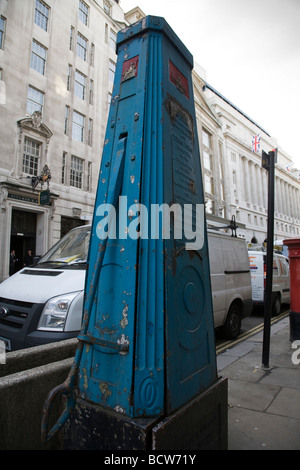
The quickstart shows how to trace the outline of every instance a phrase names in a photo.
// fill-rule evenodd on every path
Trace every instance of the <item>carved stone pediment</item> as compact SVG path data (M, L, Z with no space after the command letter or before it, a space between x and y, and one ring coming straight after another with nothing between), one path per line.
M50 139L53 134L49 128L42 122L42 115L39 111L35 111L31 116L23 118L17 121L17 123L21 131L24 129L29 130L36 132L40 135L47 139L47 140Z

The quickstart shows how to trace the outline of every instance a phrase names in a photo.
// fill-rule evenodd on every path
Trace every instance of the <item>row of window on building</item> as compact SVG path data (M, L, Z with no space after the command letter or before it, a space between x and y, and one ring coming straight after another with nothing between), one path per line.
M64 134L69 135L75 140L92 146L93 140L93 120L74 109L72 111L69 105L65 105ZM88 104L93 105L94 97L94 83L93 79L88 77L77 68L73 74L73 68L72 64L68 64L66 89L71 92L73 88L74 93L79 99L84 100L88 99ZM86 183L84 186L84 168L85 160L73 155L71 157L69 179L66 176L66 166L67 152L63 156L61 182L79 188L84 188L89 191L91 188L90 180L91 176L91 162L86 163L88 167L86 178ZM94 66L95 51L95 47L93 43L89 44L89 40L72 26L70 27L70 36L69 49L85 62L89 61L89 65ZM31 57L31 68L45 76L46 71L47 49L33 38L32 44ZM27 106L27 112L31 114L36 111L43 112L44 100L44 93L29 85L28 89ZM36 9L35 22L46 31L48 30L49 7L44 4L42 6L42 12L38 11L41 6L41 2L36 0ZM115 53L117 33L112 29L109 29L107 22L105 25L105 41ZM85 3L79 0L79 18L83 24L88 25L89 21L89 8ZM113 82L114 78L116 65L114 61L109 60L108 78L109 82ZM23 165L23 171L36 174L38 165L36 163ZM104 9L106 13L110 15L110 5L104 1ZM35 155L27 156L26 160L36 159Z
M70 186L91 191L92 189L91 183L92 169L92 162L85 162L85 160L73 155L70 156L70 161L68 161L68 156L67 152L63 152L62 161L61 184L69 184ZM24 140L23 158L22 171L25 173L33 176L37 176L41 154L41 144L27 137Z
M74 95L85 101L88 97L88 103L92 105L94 97L94 81L79 70L76 69L73 77L73 68L71 64L68 64L67 79L67 90L72 92L72 83L74 83ZM47 48L34 39L32 41L30 67L44 76L46 72ZM32 114L36 111L43 113L45 93L35 87L28 85L27 106L26 110L28 114ZM88 40L78 32L76 36L76 49L74 46L75 27L71 26L70 39L70 50L76 50L76 55L87 62ZM50 30L48 25L50 8L43 2L36 0L35 9L34 22L46 31ZM83 117L74 111L74 128L73 137L77 140L83 142ZM89 10L88 6L83 1L79 0L79 19L86 25L88 24ZM6 20L4 17L0 17L0 48L4 49L4 40ZM114 61L109 60L108 77L109 81L113 83L116 65ZM110 28L109 42L111 47L115 52L116 42L116 32ZM91 43L89 56L90 65L94 65L95 46ZM108 24L105 24L105 41L108 42ZM91 122L89 122L88 140L90 144L91 126ZM1 75L0 79L3 80L3 71L1 68ZM107 100L110 101L110 96ZM105 12L110 13L110 11Z
M40 0L36 0L35 3L34 19L34 23L42 29L47 32L49 31L50 7L44 2ZM79 0L79 4L78 15L79 19L84 25L88 25L89 19L89 8L87 4L81 0ZM6 18L2 16L0 18L0 48L3 48L5 30ZM107 14L111 15L111 8L109 3L104 0L104 10ZM81 41L78 37L78 48L84 49L85 45L87 42L83 37ZM83 49L80 53L84 53Z
M66 105L65 107L64 130L65 135L70 135L70 127L72 127L71 135L73 139L79 142L87 143L90 146L92 146L93 136L93 120L87 117L75 110L72 111L72 120L70 116L71 113L70 106ZM35 88L30 85L28 86L27 103L27 113L31 115L38 110L42 115L44 103L44 94Z
M85 160L73 155L70 156L70 162L67 166L68 153L64 152L62 162L62 168L61 183L69 182L70 186L91 190L91 162L87 162L87 168L85 169ZM92 146L93 136L93 121L74 109L71 113L71 106L65 105L64 134L70 136L75 140ZM72 64L68 64L66 89L70 91L74 91L74 95L83 100L88 100L89 105L93 105L94 95L94 81L76 68L74 74ZM70 34L69 49L85 62L89 61L89 65L94 66L95 48L93 43L89 44L89 40L71 25ZM39 169L39 162L42 144L26 137L24 142L22 172L36 177ZM46 75L47 55L47 48L33 37L31 49L30 67L42 75ZM31 115L37 111L43 115L45 93L32 85L28 85L26 112ZM49 31L50 8L45 2L35 0L34 23L47 32ZM79 0L78 18L84 25L88 26L90 14L88 5L83 1ZM117 33L116 32L105 23L105 41L115 53ZM6 22L6 18L0 16L0 49L4 49ZM113 83L116 65L114 61L109 60L108 81ZM104 0L104 10L109 16L111 13L111 5ZM66 172L67 167L69 168L69 178ZM3 80L2 69L0 79ZM110 94L107 101L110 102ZM86 177L84 185L84 177L86 173Z
M231 152L231 163L232 169L230 185L237 207L236 214L237 220L240 220L239 201L239 188L242 184L243 194L243 201L247 201L248 208L252 203L254 211L258 207L263 211L267 206L267 179L266 172L259 165L243 156L240 161L234 152ZM212 144L212 136L206 129L202 129L202 150L203 172L203 179L206 203L206 212L216 214L220 216L225 216L225 204L224 181L221 144L219 142L218 159ZM278 213L283 214L288 218L294 218L298 219L299 215L298 211L300 194L298 189L280 178L276 176L276 198L275 209ZM247 223L250 225L266 227L266 217L259 217L248 212ZM296 233L292 224L286 223L281 223L277 222L276 230L287 233L294 234L298 234L298 228ZM257 181L257 186L251 185L251 181ZM238 174L241 174L241 182L238 181ZM219 207L215 206L217 200Z
M40 0L36 0L35 4L34 21L37 25L41 27L45 32L49 31L50 7L44 2ZM84 25L88 26L89 24L90 14L89 7L83 0L79 0L78 15L79 19ZM111 16L112 11L111 10L111 4L105 0L104 0L103 5L105 13Z

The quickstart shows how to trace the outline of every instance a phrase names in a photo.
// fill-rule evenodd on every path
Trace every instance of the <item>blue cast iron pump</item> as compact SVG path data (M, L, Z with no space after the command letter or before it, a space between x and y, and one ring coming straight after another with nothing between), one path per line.
M192 81L193 57L163 18L150 16L118 33L117 44L118 57L112 98L98 183L88 256L82 331L78 337L78 345L73 366L65 383L59 386L50 393L45 404L42 427L43 436L46 441L65 424L78 399L133 419L167 417L215 384L217 379L213 316L203 190ZM48 416L54 398L62 393L68 396L66 408L54 427L48 433Z

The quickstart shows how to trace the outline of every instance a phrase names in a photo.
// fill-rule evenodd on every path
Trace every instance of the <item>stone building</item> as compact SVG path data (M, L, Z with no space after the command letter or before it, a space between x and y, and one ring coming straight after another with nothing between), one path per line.
M1 254L0 281L8 276L10 250L15 248L19 269L23 264L23 257L30 247L34 255L42 255L69 229L91 219L111 94L117 57L115 51L117 32L128 24L118 0L25 0L0 0L0 206L0 250ZM140 12L136 9L128 15L132 22L137 19Z
M262 150L268 152L274 148L278 148L277 163L275 167L275 203L274 226L274 241L300 235L300 193L299 170L293 168L293 162L283 149L278 146L276 139L272 137L258 124L206 82L197 72L197 66L193 75L194 79L195 97L198 130L201 152L202 171L204 181L206 204L206 211L210 219L221 217L230 220L234 217L241 227L239 234L244 237L248 243L254 243L263 244L267 237L268 177L268 173L262 166ZM253 151L252 142L253 136L260 136L260 147L257 151Z

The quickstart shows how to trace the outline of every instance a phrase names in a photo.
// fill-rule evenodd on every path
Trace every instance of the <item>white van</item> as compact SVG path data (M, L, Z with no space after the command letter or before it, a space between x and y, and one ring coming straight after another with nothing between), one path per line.
M290 290L289 267L289 261L287 257L273 252L273 274L272 297L272 311L275 316L279 314L281 310L281 303L290 303ZM266 269L267 255L265 251L248 251L249 257L251 274L252 294L253 304L259 306L264 306L264 296L266 280Z
M247 247L244 239L213 231L208 229L208 238L211 281L214 318L214 324L215 328L219 328L223 336L229 339L234 339L239 335L241 328L241 320L252 313L252 302L251 281L250 268Z
M86 266L91 226L82 226L72 230L48 251L46 255L33 267L27 267L18 272L0 284L0 340L4 341L8 351L20 349L72 338L77 336L81 327Z
M71 338L78 336L81 326L86 265L91 226L87 225L73 229L55 245L49 251L35 266L24 268L0 284L0 340L5 342L7 350L16 350ZM213 304L215 311L215 327L223 326L224 333L229 337L234 337L239 334L242 317L250 313L251 289L249 259L244 253L245 241L224 236L217 233L208 233L212 274Z

